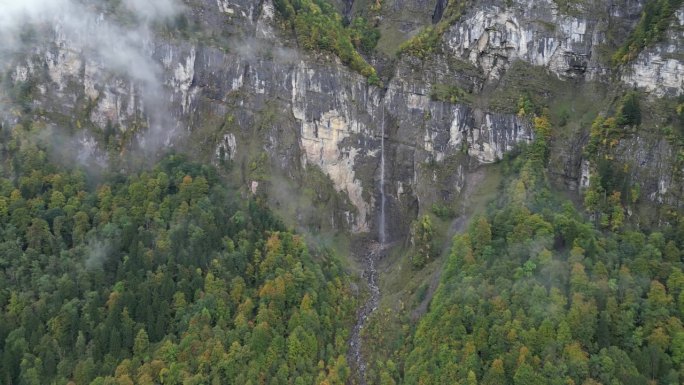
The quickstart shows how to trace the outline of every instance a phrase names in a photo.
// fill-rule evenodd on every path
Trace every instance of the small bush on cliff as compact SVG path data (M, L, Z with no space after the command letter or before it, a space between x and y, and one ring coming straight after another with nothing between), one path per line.
M414 250L414 252L411 261L414 267L418 269L422 268L429 261L434 257L432 244L434 231L430 216L425 215L411 225L411 238Z
M372 53L376 46L380 37L380 33L378 29L371 25L368 20L362 17L357 17L351 23L348 28L352 42L356 48L365 53L368 54Z
M451 25L455 23L461 16L468 3L468 0L450 0L447 5L441 20L434 26L427 27L420 32L415 36L401 45L399 49L399 54L406 54L417 57L421 59L425 59L439 51L439 43L443 35Z
M435 84L430 95L432 100L442 101L446 102L457 103L467 98L467 93L459 87L454 85Z
M635 126L641 124L641 114L638 94L635 92L629 92L623 99L621 105L619 109L617 120L617 124L623 126Z

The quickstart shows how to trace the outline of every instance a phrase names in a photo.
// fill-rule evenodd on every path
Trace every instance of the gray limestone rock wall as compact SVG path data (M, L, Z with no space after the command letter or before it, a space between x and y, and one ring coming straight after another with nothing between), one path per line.
M664 41L658 43L644 50L628 68L622 73L622 81L635 87L643 89L657 96L676 95L684 93L684 6L676 11L674 19L666 34Z
M480 164L495 162L518 143L532 140L531 122L516 115L491 112L484 105L444 102L431 99L434 84L454 84L467 91L476 93L487 84L496 81L512 60L524 60L531 65L542 66L563 78L603 79L607 73L596 53L604 39L604 14L630 22L639 13L641 1L627 1L601 7L601 2L587 2L582 8L563 13L550 1L485 2L474 5L444 36L445 52L423 63L407 56L397 62L395 73L384 90L367 84L366 79L343 66L336 57L301 53L273 24L274 12L272 1L208 0L195 2L184 12L190 26L187 37L158 34L141 45L153 66L155 81L162 85L151 96L149 84L113 70L61 36L58 28L52 29L47 42L15 60L8 72L11 84L36 83L33 106L43 117L56 123L55 115L70 116L76 111L91 124L94 139L112 125L122 132L134 130L153 132L136 138L171 146L190 131L209 126L212 133L201 140L205 159L236 161L245 152L265 152L275 173L294 180L312 168L320 169L350 205L333 216L333 227L359 232L376 233L379 207L380 143L384 124L388 211L388 232L397 238L407 234L410 222L434 203L456 204L466 181L465 175ZM580 161L566 172L579 175ZM638 139L625 146L640 146Z
M344 215L347 220L345 227L354 232L373 232L378 225L375 220L378 209L380 142L384 114L388 184L388 208L391 234L407 233L408 225L421 209L418 183L431 180L451 192L447 199L452 202L463 187L464 166L439 181L426 174L423 164L466 152L481 162L493 162L518 142L531 139L530 125L514 116L492 114L466 106L433 101L429 97L429 88L419 87L420 77L412 76L413 85L399 80L390 83L387 91L368 85L366 79L342 66L335 57L312 57L268 41L250 37L229 39L226 48L176 39L158 39L149 44L151 57L159 66L159 80L164 87L159 99L169 101L164 104L172 126L164 129L179 135L205 123L209 116L221 117L230 114L240 132L225 131L207 152L211 158L222 152L232 158L241 151L255 151L244 145L261 114L266 108L275 108L277 115L261 138L260 150L267 152L275 168L285 175L294 175L293 170L305 170L309 167L318 167L329 177L336 190L347 196L355 210ZM16 63L14 81L21 82L37 73L26 68L48 65L49 77L39 79L41 90L35 102L45 110L69 114L77 99L90 106L88 117L98 131L114 123L122 132L139 124L141 119L149 126L154 124L138 84L122 75L112 74L105 77L106 69L64 41L55 40L48 51ZM244 19L244 30L256 31L255 8L219 0L191 10L208 29L235 19Z
M490 82L500 78L514 60L523 60L535 66L544 67L561 77L603 81L609 73L606 57L602 57L601 49L608 41L608 34L627 29L638 20L644 1L623 1L611 2L599 1L567 2L568 8L561 8L555 0L518 0L478 2L468 9L460 21L450 28L445 37L447 49L454 55L465 58L480 68Z

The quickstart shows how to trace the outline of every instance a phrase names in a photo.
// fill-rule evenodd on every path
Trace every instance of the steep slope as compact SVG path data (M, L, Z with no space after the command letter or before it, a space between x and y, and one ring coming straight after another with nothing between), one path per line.
M529 122L516 116L520 96L529 94L539 109L562 97L577 98L588 89L580 87L570 90L553 78L605 83L619 72L627 84L633 83L659 96L681 93L677 57L668 57L662 73L648 77L640 67L648 55L615 72L605 53L620 42L614 36L635 26L643 2L607 5L598 1L558 7L554 2L481 3L465 7L462 15L430 49L433 53L421 60L402 54L384 90L367 84L366 79L340 65L336 58L292 49L289 35L278 27L279 14L269 0L259 4L209 1L190 4L174 19L153 25L144 44L136 52L150 69L153 80L131 78L75 40L65 29L46 27L47 38L36 43L34 54L15 56L4 81L34 100L26 106L50 121L92 128L82 133L87 144L115 134L118 143L109 144L113 154L137 142L152 148L172 146L172 139L189 131L198 133L190 144L204 149L203 158L217 162L225 159L237 165L251 162L256 149L266 150L271 171L301 186L305 181L309 164L330 177L330 189L347 196L336 203L332 221L310 218L319 227L365 232L377 227L379 155L380 110L387 110L388 168L388 208L392 233L399 237L408 233L408 222L434 204L455 206L468 163L461 160L464 153L480 162L494 162L516 143L531 140ZM574 153L563 159L563 175L578 184L581 167ZM681 40L677 33L681 10L677 12L668 42L653 49L673 52ZM560 144L580 140L589 127L587 123ZM278 193L263 177L255 179L266 192ZM596 102L609 110L612 103L610 92ZM520 74L520 62L540 67ZM643 192L644 196L661 195L668 187ZM647 186L672 184L665 178L658 178ZM101 15L116 19L120 10L108 10ZM608 89L620 90L620 81ZM663 159L660 164L672 164L671 159ZM144 135L147 126L154 134Z
M219 179L214 167L192 163L179 156L168 156L150 171L128 174L114 173L95 180L79 169L54 166L55 154L31 134L45 129L39 125L1 132L9 140L0 147L0 305L0 380L4 384L167 384L224 382L250 384L266 378L272 383L344 383L350 375L345 356L355 307L348 278L334 257L308 248L301 236L289 233L260 200L242 197Z
M640 230L678 224L682 201L684 156L682 33L684 6L679 0L553 1L512 0L462 1L429 0L339 1L155 0L150 2L82 0L31 1L8 7L1 20L0 34L8 43L1 52L2 84L0 111L5 132L20 132L35 123L50 129L31 134L52 142L48 149L66 163L82 165L91 176L152 167L170 148L217 167L221 176L235 184L242 193L268 202L290 226L324 244L352 250L361 261L373 239L394 246L381 262L387 279L380 279L380 289L401 286L400 278L411 274L418 288L433 275L417 268L437 258L428 269L439 270L439 242L466 222L464 195L478 189L473 173L485 174L517 147L534 142L533 117L547 117L551 132L547 167L549 182L585 206L596 227L608 232L618 218ZM425 290L416 302L426 306L433 290ZM392 308L403 316L410 313L399 300ZM404 378L396 366L392 371L395 381Z
M482 217L472 223L468 231L456 237L430 309L418 326L405 362L403 381L407 384L477 383L484 384L580 384L643 383L674 384L683 382L684 370L682 353L684 299L681 251L682 231L681 223L648 233L623 226L619 198L613 204L616 209L610 219L610 230L600 231L580 215L571 204L553 196L544 169L544 145L536 143L524 149L517 159L509 161L510 173L497 203Z

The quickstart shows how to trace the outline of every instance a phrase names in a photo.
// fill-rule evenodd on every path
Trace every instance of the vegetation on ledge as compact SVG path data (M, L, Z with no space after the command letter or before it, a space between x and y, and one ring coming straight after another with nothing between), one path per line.
M466 91L459 87L455 85L438 84L434 84L430 95L432 100L441 101L452 103L458 103L467 100L469 96Z
M650 0L646 4L642 13L641 18L635 29L630 35L624 45L620 47L613 57L614 64L624 64L634 60L643 49L651 44L659 41L663 39L675 13L682 4L684 0Z
M455 23L460 18L468 3L468 0L449 0L441 20L436 25L427 27L422 30L415 36L401 45L399 49L399 54L406 54L414 56L421 59L426 59L439 51L439 44L443 35L451 25Z
M359 54L358 50L368 53L373 50L379 38L379 31L370 25L364 18L357 18L347 28L343 24L342 17L336 12L331 4L324 0L275 0L275 6L285 23L293 29L300 45L307 50L314 51L330 52L338 56L343 63L368 78L369 84L380 85L380 80L375 69Z

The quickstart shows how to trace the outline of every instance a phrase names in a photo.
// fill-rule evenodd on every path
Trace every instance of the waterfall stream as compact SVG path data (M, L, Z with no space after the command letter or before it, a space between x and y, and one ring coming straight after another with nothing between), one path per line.
M378 283L378 276L376 268L376 261L383 249L378 243L371 244L363 262L364 264L364 270L361 276L366 280L370 292L370 296L365 303L361 306L357 315L357 320L352 332L350 340L350 348L351 364L356 372L354 376L357 380L356 384L361 385L367 385L366 377L367 363L362 351L363 341L361 333L369 317L378 308L380 297L380 291Z
M384 141L385 133L384 110L384 106L381 113L381 159L380 164L380 191L381 199L379 231L379 241L381 246L384 246L386 242L386 225L385 208L386 204L385 187L385 150Z
M355 375L358 381L357 385L367 385L366 375L367 365L362 350L363 341L361 333L369 317L379 306L380 294L376 264L378 260L384 252L386 245L386 219L385 210L386 206L385 185L385 150L384 141L385 133L384 106L381 113L380 174L380 180L379 187L381 199L380 200L380 214L378 228L378 241L370 243L366 252L362 259L363 267L362 277L366 282L370 292L370 296L367 300L360 308L357 315L357 320L352 332L350 340L350 353L352 367L356 370Z

